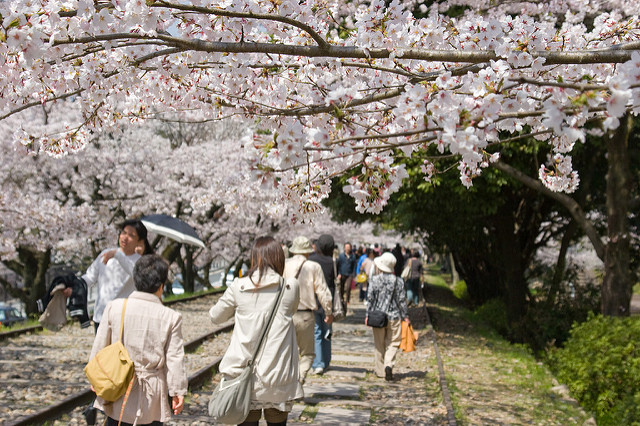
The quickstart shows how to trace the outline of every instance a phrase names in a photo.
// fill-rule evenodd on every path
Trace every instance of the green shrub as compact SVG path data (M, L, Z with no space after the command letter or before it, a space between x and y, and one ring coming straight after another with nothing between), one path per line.
M552 284L554 272L553 268L546 268L538 267L536 277L540 285L531 291L532 296L527 311L518 324L511 327L522 330L522 339L536 352L544 350L549 346L560 346L566 341L573 324L586 321L588 315L600 311L601 299L601 282L593 277L578 276L578 271L575 265L566 269L563 281L556 287Z
M494 329L503 336L509 336L509 329L506 312L506 307L504 301L501 299L496 298L490 300L475 310L474 315L477 320L486 324Z
M454 285L452 290L454 295L459 299L465 301L469 300L469 294L468 294L466 282L463 280L459 281L457 281Z
M568 385L574 397L578 399L584 407L595 413L598 425L639 424L640 412L640 318L618 318L590 315L587 321L572 328L569 338L562 349L551 350L548 355L548 360L558 379Z

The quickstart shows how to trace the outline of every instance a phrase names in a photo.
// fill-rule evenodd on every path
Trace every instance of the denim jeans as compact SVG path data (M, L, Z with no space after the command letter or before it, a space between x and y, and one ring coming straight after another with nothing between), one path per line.
M332 326L324 322L324 312L320 313L317 310L314 314L315 318L314 336L315 358L312 365L312 368L320 368L325 369L329 366L331 359L331 341L330 339L332 331ZM329 339L326 339L328 333Z
M407 280L407 302L417 305L419 302L420 282L420 278L412 278Z

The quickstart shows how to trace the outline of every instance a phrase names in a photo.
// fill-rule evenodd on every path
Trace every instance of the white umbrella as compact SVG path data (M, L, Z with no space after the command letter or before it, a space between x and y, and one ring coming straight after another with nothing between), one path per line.
M156 214L143 217L141 221L150 233L151 232L165 236L178 242L197 246L205 249L205 244L200 240L194 228L189 225L185 222L177 218L162 214Z

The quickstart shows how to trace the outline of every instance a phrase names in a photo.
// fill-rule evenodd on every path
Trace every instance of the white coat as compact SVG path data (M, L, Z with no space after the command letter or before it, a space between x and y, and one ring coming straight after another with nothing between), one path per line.
M285 282L282 300L262 349L254 363L253 390L250 409L273 408L290 412L293 400L303 398L302 388L298 380L298 350L292 316L296 312L299 301L299 289L297 279L285 280L278 274L269 268L256 287L248 277L235 279L209 313L214 324L222 324L234 316L235 324L230 344L220 364L220 371L225 379L236 378L247 364L259 342L260 336L265 327L277 295L279 284ZM257 270L253 276L253 281L257 283L258 275Z

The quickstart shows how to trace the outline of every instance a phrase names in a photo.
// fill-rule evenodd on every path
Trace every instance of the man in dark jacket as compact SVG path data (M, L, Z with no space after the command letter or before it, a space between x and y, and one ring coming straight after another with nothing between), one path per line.
M331 342L332 326L324 321L325 313L321 307L314 312L315 318L314 336L315 344L315 358L312 365L312 371L316 374L322 374L329 366L331 358ZM308 259L319 263L322 269L326 283L332 295L335 294L335 277L334 261L332 256L335 243L333 237L327 234L322 234L316 242L316 252L310 255Z
M355 255L352 251L351 244L346 242L344 245L344 250L338 257L337 263L338 279L340 287L340 297L347 306L350 302L350 296L353 277L354 277L357 263L357 259Z

